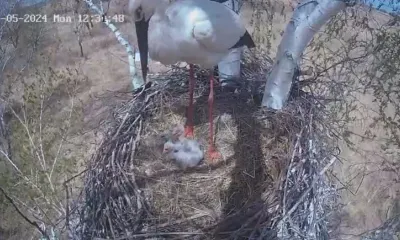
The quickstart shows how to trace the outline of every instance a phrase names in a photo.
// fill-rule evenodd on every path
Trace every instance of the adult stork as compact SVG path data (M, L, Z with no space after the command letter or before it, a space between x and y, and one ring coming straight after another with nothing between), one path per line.
M193 116L193 94L195 82L194 77L193 64L197 64L202 67L210 70L210 91L208 100L209 106L209 145L207 153L207 159L210 164L222 156L215 148L213 142L214 135L213 122L214 83L213 68L228 54L231 49L244 46L250 48L255 47L253 40L241 22L238 14L221 3L224 0L176 0L172 3L168 0L130 0L129 5L130 13L134 12L136 31L140 55L143 78L146 82L148 60L147 57L149 53L151 59L158 61L165 65L174 64L178 62L185 62L189 63L190 70L189 85L189 104L187 120L187 124L185 127L185 137L194 137Z

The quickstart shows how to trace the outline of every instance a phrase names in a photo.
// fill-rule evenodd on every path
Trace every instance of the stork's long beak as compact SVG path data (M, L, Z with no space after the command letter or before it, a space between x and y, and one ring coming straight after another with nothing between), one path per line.
M136 31L138 44L140 56L141 66L143 79L146 84L147 71L148 67L148 36L149 20L146 21L145 18L141 18L143 19L139 21L136 21L135 25L136 27Z

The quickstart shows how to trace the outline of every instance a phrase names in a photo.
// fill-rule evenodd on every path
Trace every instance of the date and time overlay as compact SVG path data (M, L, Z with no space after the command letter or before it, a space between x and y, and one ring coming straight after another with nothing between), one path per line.
M16 14L9 14L4 17L0 19L0 21L10 22L39 23L45 23L49 22L58 23L72 23L76 22L81 23L86 23L93 22L91 23L108 22L112 22L121 23L125 21L125 15L121 14L118 14L110 16L105 15L87 14L79 14L75 16L55 15L50 16L43 14L26 14L22 15Z

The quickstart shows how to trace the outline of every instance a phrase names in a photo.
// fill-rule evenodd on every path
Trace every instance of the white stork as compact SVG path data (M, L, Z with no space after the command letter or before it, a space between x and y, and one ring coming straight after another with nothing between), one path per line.
M214 85L213 68L234 48L245 46L249 48L256 47L251 37L240 20L239 15L221 3L226 1L222 0L177 0L172 3L168 0L130 0L129 5L129 11L134 13L137 36L143 77L146 82L148 60L147 55L152 59L166 65L174 64L178 62L188 62L190 67L189 90L189 104L187 120L187 124L185 127L185 137L193 137L193 93L195 81L194 79L193 64L197 64L202 67L210 70L210 91L208 100L209 106L209 146L207 154L207 159L210 164L222 156L215 148L213 142L213 115Z

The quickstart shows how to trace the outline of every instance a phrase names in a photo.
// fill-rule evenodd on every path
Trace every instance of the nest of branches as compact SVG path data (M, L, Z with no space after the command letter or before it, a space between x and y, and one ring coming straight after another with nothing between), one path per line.
M329 183L325 173L335 161L336 143L330 136L329 127L324 125L326 110L312 95L301 91L301 87L294 88L289 105L281 112L267 112L258 106L265 76L271 66L271 61L263 54L251 53L243 58L243 72L244 86L237 93L226 93L217 89L215 104L216 145L224 159L212 167L204 163L195 168L183 171L162 156L161 149L163 144L160 135L174 125L184 123L185 105L188 97L187 90L188 71L186 67L173 66L167 73L152 75L153 86L135 96L114 112L115 121L97 152L91 160L84 178L84 189L78 208L70 213L69 229L77 239L168 239L328 239L328 215L336 204L336 191ZM195 96L195 137L201 142L205 142L208 127L207 118L208 77L205 71L196 68L195 73L197 81Z

